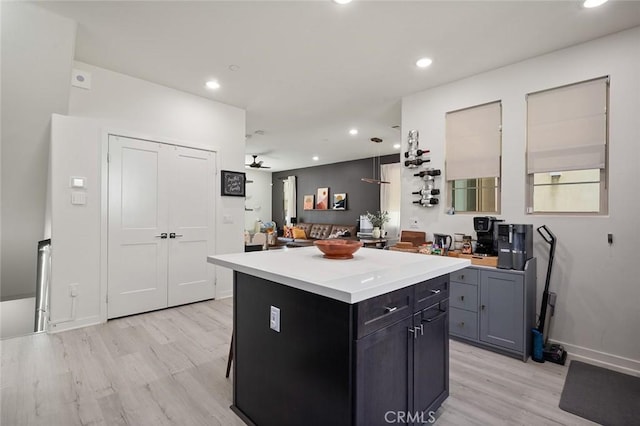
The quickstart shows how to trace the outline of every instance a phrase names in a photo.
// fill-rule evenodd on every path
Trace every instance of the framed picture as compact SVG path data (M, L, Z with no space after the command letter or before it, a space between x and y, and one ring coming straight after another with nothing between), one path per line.
M333 209L336 210L346 210L346 204L347 194L345 193L338 193L333 195Z
M245 197L246 176L244 172L236 172L232 171L222 170L221 173L221 196L234 196Z
M303 209L306 210L313 210L314 208L314 195L305 195L304 198Z
M318 188L317 190L316 205L316 209L321 210L327 210L328 208L328 200L329 188Z

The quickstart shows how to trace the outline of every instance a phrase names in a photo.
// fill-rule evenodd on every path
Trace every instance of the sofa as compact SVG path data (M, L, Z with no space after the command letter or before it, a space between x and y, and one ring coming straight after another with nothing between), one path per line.
M300 234L300 230L304 231L305 238L302 238L298 235L297 239L292 235L288 235L285 230L285 236L278 237L278 244L290 247L301 247L313 245L313 241L318 240L332 238L356 238L356 225L344 225L313 223L299 223L293 227L299 229L295 232Z

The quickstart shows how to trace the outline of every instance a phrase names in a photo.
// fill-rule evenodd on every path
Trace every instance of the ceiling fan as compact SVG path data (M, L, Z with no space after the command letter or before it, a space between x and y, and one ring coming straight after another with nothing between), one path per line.
M262 168L267 169L272 168L268 166L263 166L263 161L257 161L257 156L259 155L252 155L253 159L253 162L249 164L246 164L246 166L248 166L252 168L256 168L258 169Z

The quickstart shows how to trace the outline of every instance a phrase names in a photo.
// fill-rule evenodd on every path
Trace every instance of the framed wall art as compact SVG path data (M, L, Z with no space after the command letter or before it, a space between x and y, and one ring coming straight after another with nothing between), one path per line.
M244 172L239 172L223 170L221 172L221 196L234 196L245 197L246 176Z
M318 188L317 190L316 205L316 209L321 210L327 210L328 208L328 200L329 188Z
M303 209L306 210L313 210L314 208L314 195L306 195L304 196Z
M333 209L336 210L346 210L347 193L338 193L333 195Z

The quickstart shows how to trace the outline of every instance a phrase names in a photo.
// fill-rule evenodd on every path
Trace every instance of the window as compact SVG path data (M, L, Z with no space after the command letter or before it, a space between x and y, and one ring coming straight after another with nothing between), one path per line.
M564 213L605 214L607 210L607 171L606 167L608 140L608 78L605 77L527 95L527 137L528 213Z
M501 119L501 102L491 103L451 112L446 114L446 175L448 191L451 206L458 212L479 212L498 213L500 205Z

